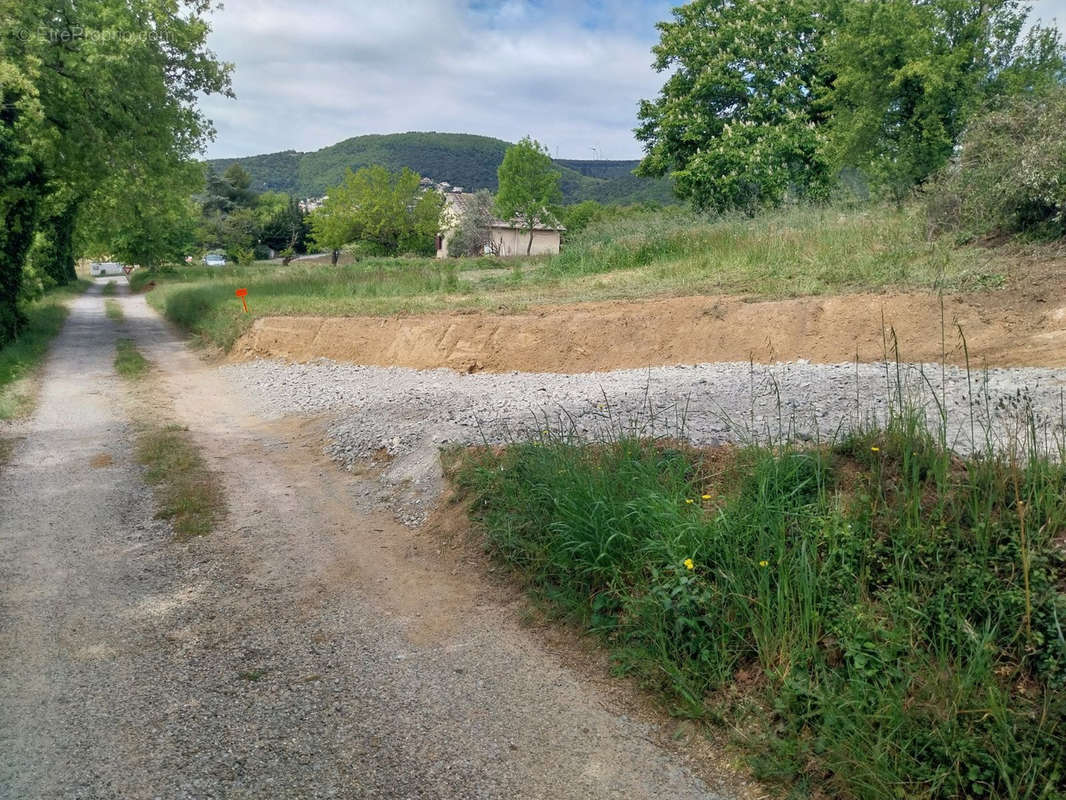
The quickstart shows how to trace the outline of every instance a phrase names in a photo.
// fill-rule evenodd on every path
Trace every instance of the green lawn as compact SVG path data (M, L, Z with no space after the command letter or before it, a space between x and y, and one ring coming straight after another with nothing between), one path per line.
M863 210L799 207L764 214L758 218L730 217L713 219L674 209L638 213L602 222L573 237L558 256L545 259L470 259L442 261L425 258L378 258L336 267L320 263L205 269L197 267L134 275L134 289L156 282L148 300L176 323L227 349L256 315L338 315L416 313L440 310L519 310L533 305L609 299L632 299L701 293L739 294L762 298L886 289L959 290L996 287L1004 282L1005 258L985 250L926 238L924 217L917 208L898 211L881 208ZM243 314L235 289L247 287L250 315Z

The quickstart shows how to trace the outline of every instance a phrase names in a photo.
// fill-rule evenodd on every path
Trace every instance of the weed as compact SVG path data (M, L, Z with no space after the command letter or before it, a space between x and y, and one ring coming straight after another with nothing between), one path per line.
M146 481L153 489L159 509L156 517L171 520L176 536L183 539L210 533L223 514L225 506L224 495L217 475L210 471L186 428L174 425L161 427L149 427L137 435L136 450L137 461L146 467L144 475Z
M116 342L116 355L114 361L114 366L117 373L124 378L131 379L139 379L148 373L151 367L150 363L143 356L130 339L121 339Z
M108 318L113 321L120 322L124 319L124 314L121 306L116 299L107 299L105 302L105 313ZM109 287L114 284L108 284Z
M117 284L110 281L104 285L102 289L102 294L106 297L115 296L117 289Z

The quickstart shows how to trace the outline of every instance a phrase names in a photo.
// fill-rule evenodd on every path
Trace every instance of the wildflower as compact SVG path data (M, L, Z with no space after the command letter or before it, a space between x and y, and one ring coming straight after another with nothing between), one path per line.
M763 560L759 561L759 567L764 568L768 567L769 563L767 560Z
M876 446L871 446L870 450L875 453L880 451L880 448Z
M685 503L688 504L693 504L694 502L694 500L690 498L686 498Z
M683 563L687 570L694 570L694 561L690 558L686 558Z
M702 496L701 494L701 499L706 501L711 499L711 495L709 494L703 494Z

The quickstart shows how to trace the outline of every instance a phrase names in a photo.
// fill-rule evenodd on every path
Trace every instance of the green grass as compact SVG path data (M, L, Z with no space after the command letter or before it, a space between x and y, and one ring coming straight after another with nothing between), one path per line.
M106 297L112 296L116 294L117 288L116 283L112 282L108 282L103 286L102 290L102 294Z
M125 379L137 379L142 377L150 371L151 366L136 347L132 340L126 339L121 339L116 342L116 355L114 361L114 366L117 373Z
M107 299L105 302L105 313L108 318L114 321L122 321L124 318L124 314L121 305L115 299ZM109 286L114 284L108 284Z
M784 783L798 796L877 798L1066 798L1066 552L1066 473L1061 452L999 458L988 452L964 460L952 454L912 415L900 415L884 430L858 433L822 450L781 445L709 452L625 437L590 445L554 433L497 451L482 450L458 454L451 473L493 548L538 597L606 642L619 666L659 693L673 714L727 722L740 731L758 777Z
M152 272L138 270L132 277L134 290L156 283L148 301L174 321L219 347L229 348L257 315L339 315L416 313L447 310L519 310L534 305L604 299L631 299L699 293L741 294L758 298L888 289L951 290L994 288L1003 283L1007 257L975 247L956 247L946 240L928 240L921 210L868 209L864 211L799 207L767 213L754 219L736 217L708 218L677 210L631 212L594 224L565 243L563 252L554 258L506 259L507 274L473 274L501 268L501 260L489 258L440 261L426 258L377 258L340 266L296 262L287 267L268 265L214 269L184 267ZM251 314L244 315L234 290L247 287Z
M32 405L33 392L27 381L43 360L53 339L59 332L68 314L66 301L81 293L89 285L87 281L78 281L65 287L50 292L41 299L29 304L23 309L27 319L27 324L19 339L0 348L0 420L9 419L27 413Z
M135 451L137 459L145 468L145 480L152 488L159 508L156 517L170 520L177 538L184 539L209 534L224 514L225 506L224 494L218 476L209 470L187 429L176 424L160 427L150 427L138 433Z

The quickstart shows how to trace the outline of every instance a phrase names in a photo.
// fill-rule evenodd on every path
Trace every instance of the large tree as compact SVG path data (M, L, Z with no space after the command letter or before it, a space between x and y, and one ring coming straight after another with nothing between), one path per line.
M326 202L310 216L314 241L318 246L332 251L334 264L342 245L357 241L375 243L386 253L409 252L428 252L432 247L434 237L439 231L443 197L435 190L423 191L420 185L420 175L406 168L395 174L382 166L376 165L353 172L349 169L343 182L330 190Z
M507 150L497 172L499 185L496 201L496 211L503 220L517 220L521 228L528 233L527 255L531 252L534 230L538 224L552 224L556 222L558 207L562 200L560 185L561 173L553 168L553 163L547 149L531 137L527 136Z
M91 219L92 214L78 213L114 186L114 178L171 185L170 174L181 172L212 135L211 125L197 109L199 95L229 91L230 66L219 63L205 45L209 28L204 17L214 3L203 0L0 0L0 79L8 113L0 119L4 177L0 190L0 211L21 233L5 237L0 262L0 320L0 339L18 332L17 293L26 252L21 231L29 223L31 242L39 220L36 210L46 198L63 197L63 212L45 220L54 229L69 219ZM54 238L61 247L68 247L64 236ZM21 172L26 179L10 179ZM64 263L73 254L62 253Z
M931 0L919 3L908 0L880 0L876 2L848 2L842 24L827 45L827 61L834 77L831 95L831 155L836 165L857 167L898 202L948 161L973 113L1001 96L1029 91L1053 81L1062 74L1063 58L1056 31L1034 27L1024 40L1021 35L1029 9L1016 0Z
M752 210L764 203L778 203L789 191L799 195L824 193L831 175L821 150L820 123L824 120L816 100L823 94L823 39L839 18L841 0L766 0L762 2L736 2L732 0L697 0L675 9L673 21L659 22L660 42L653 48L655 69L671 72L657 98L639 103L637 137L644 144L646 155L638 169L638 175L673 177L676 192L698 208L719 211L736 207Z

